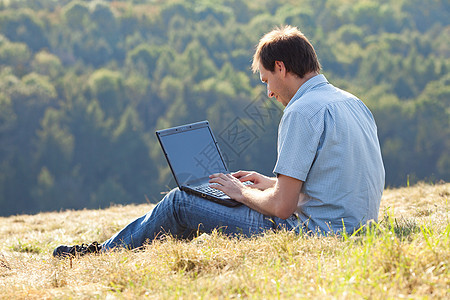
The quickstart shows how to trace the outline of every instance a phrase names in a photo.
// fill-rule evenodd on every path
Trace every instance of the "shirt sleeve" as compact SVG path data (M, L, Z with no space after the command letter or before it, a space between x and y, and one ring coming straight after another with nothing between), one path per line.
M304 116L300 113L295 111L291 111L284 114L279 126L278 139L278 155L276 164L273 171L277 175L281 174L301 180L301 181L305 181L316 156L322 130L319 130L312 125L309 119Z

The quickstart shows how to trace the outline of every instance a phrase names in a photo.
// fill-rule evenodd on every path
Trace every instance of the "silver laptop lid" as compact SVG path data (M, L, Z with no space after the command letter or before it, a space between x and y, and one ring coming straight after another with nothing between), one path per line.
M179 187L196 185L200 183L204 183L208 181L211 174L220 172L224 173L228 173L228 171L215 139L207 121L198 122L162 130L156 132L157 136L172 172Z

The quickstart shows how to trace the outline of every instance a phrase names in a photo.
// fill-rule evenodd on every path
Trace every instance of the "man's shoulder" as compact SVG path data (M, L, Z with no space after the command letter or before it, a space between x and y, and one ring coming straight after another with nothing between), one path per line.
M325 108L330 105L340 102L347 101L355 101L360 102L359 98L349 92L336 87L331 84L328 84L323 86L309 90L308 92L304 94L300 97L294 100L294 102L285 109L286 112L293 111L303 112L307 111L313 113Z
M290 105L285 109L285 114L292 113L298 113L308 118L315 116L318 112L324 109L328 104L332 102L333 96L336 93L337 89L331 85L327 85L322 87L310 90L297 99Z

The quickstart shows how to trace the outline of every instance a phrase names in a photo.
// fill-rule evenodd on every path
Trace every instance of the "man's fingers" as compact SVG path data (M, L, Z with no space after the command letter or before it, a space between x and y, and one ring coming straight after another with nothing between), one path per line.
M258 181L259 175L258 173L252 172L248 172L246 175L239 178L238 178L241 182L250 181L254 183Z
M247 171L243 171L242 170L232 173L232 177L233 175L234 177L239 179L240 178L249 174L251 172Z
M224 180L224 179L220 177L216 177L212 178L208 181L211 183L216 183L220 184L225 181Z
M226 178L226 174L227 176L228 174L219 173L215 173L213 174L212 174L208 177L211 178Z
M216 183L223 186L226 182L226 181L229 180L228 176L226 176L230 174L217 173L209 176L210 178L209 182L212 183ZM213 185L212 187L214 187Z
M211 185L210 186L210 187L221 191L224 192L224 186L220 184L213 184Z
M236 180L236 179L233 175L229 173L225 174L221 173L217 173L210 176L209 175L210 179L209 182L219 184L223 186ZM213 185L212 187L214 187Z
M248 174L239 178L239 179L241 182L246 181L254 181L251 179L255 179L254 178L253 174L249 173L251 174Z

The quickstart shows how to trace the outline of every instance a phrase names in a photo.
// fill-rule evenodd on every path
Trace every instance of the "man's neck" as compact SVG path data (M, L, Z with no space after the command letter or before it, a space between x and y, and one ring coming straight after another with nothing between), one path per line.
M291 87L290 90L291 98L295 95L300 87L310 79L320 74L317 72L310 72L306 74L305 74L303 78L300 77L296 75L291 74L291 78L290 79L291 83L288 85Z
M317 72L310 72L306 74L305 74L303 78L298 77L297 84L298 85L296 91L305 83L310 79L320 74Z

